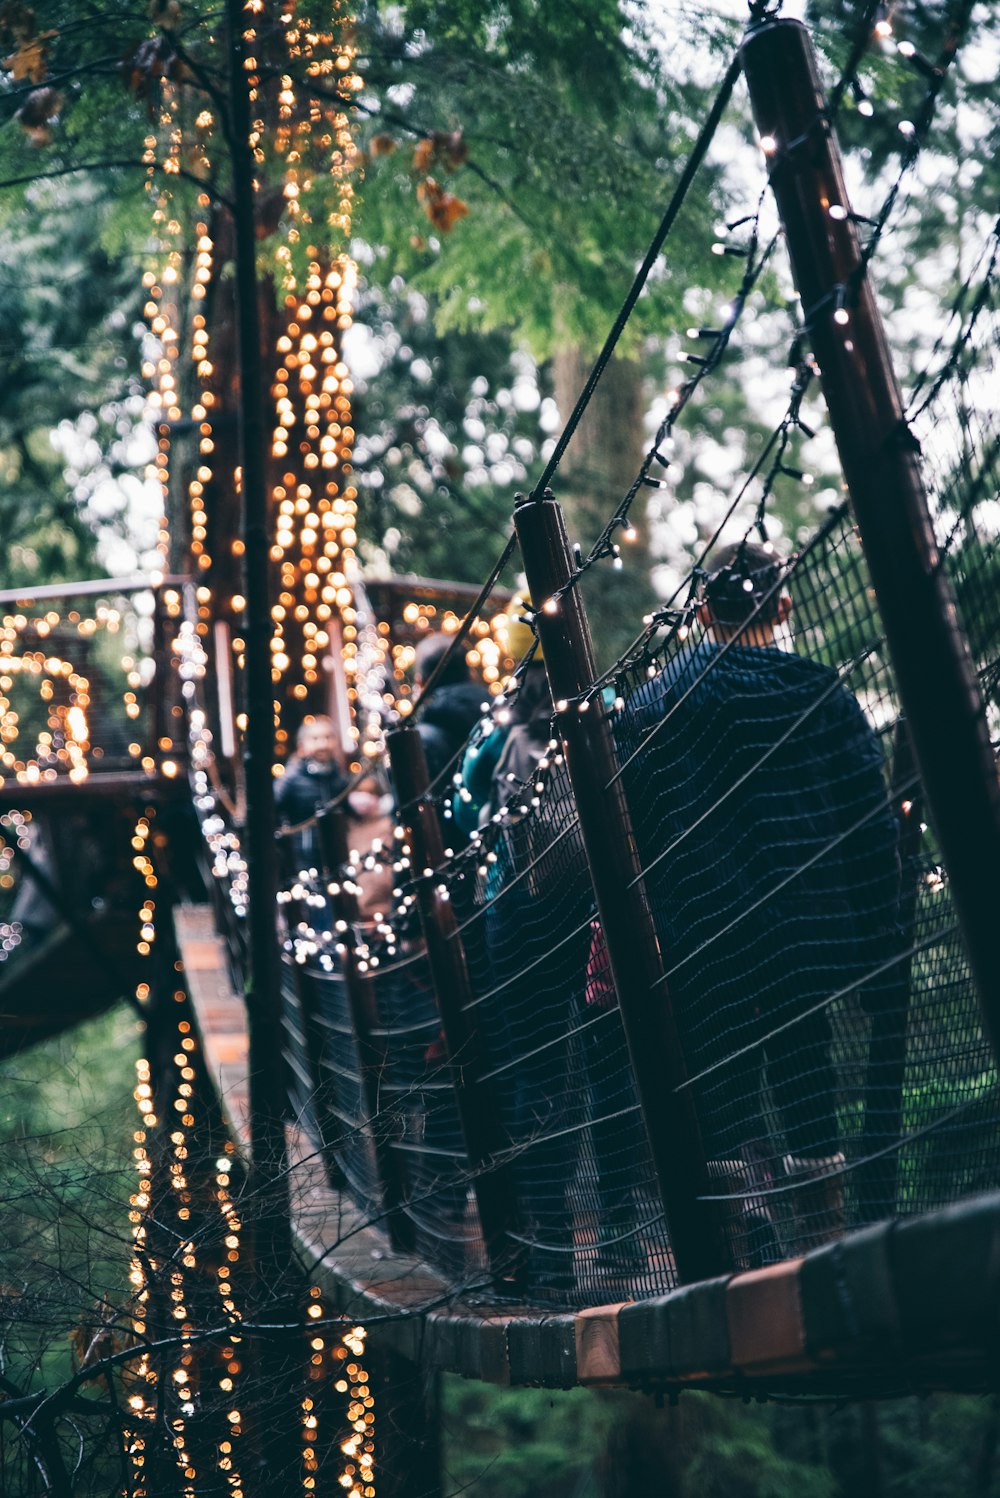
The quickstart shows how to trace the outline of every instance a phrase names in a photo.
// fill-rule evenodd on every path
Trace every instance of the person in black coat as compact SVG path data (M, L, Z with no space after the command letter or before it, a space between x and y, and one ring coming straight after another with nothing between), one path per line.
M489 692L483 683L472 679L464 651L460 648L450 657L421 710L416 726L423 746L432 785L458 757L489 698ZM417 646L415 667L416 685L420 693L451 644L451 636L440 633L427 636ZM460 759L452 769L462 768Z
M887 791L882 749L856 698L832 668L779 647L780 630L793 605L782 585L785 565L772 549L745 541L721 549L711 558L698 611L704 637L675 654L661 673L633 694L622 722L637 753L627 770L652 902L685 1049L708 1154L715 1157L722 1195L726 1178L773 1144L758 1094L763 1066L784 1138L784 1153L774 1167L789 1182L815 1183L795 1196L815 1242L842 1227L843 1165L828 1005L838 992L856 993L869 1011L885 1000L893 982L866 978L899 948L897 830Z

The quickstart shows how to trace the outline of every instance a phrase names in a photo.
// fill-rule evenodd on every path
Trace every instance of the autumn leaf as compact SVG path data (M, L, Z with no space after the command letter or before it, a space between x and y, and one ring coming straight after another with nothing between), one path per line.
M419 141L414 149L412 165L414 172L423 175L437 165L447 171L454 171L467 160L468 149L460 131L447 132L435 131Z
M15 116L33 144L40 146L50 143L52 136L50 126L54 120L58 118L63 102L63 95L56 89L49 87L32 90Z
M416 191L417 198L434 227L445 233L449 232L457 221L469 213L468 205L462 200L442 187L434 178L428 177L418 185Z
M397 149L397 142L394 137L386 133L381 133L372 137L369 143L369 153L373 158L390 155Z
M429 136L419 141L413 152L412 166L414 171L424 175L432 164L434 151L433 142Z
M42 82L48 70L48 42L58 34L54 29L31 36L20 43L16 51L3 59L3 67L12 74L16 81Z

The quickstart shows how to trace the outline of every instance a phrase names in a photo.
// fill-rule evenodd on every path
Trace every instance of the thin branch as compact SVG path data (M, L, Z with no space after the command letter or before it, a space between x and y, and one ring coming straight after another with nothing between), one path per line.
M39 171L8 179L0 180L0 190L26 185L42 180L62 177L81 172L115 169L139 170L145 173L149 169L146 165L133 159L123 158L80 163L46 171ZM216 202L227 208L231 208L231 202L209 182L182 168L177 172L169 174L173 177L178 176L192 183Z

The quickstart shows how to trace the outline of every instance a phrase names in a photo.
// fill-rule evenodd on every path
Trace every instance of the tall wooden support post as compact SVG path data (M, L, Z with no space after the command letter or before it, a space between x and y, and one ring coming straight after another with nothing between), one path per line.
M228 143L231 157L239 368L239 449L242 472L246 615L246 816L244 849L249 873L248 925L250 972L246 995L249 1045L249 1086L253 1200L258 1204L254 1243L262 1260L261 1273L283 1274L293 1262L285 1136L279 943L276 923L277 862L273 784L274 714L271 657L270 543L266 479L266 435L257 287L254 188L255 167L250 144L251 118L245 30L248 15L241 0L226 0L229 79Z
M682 1087L686 1071L676 1022L664 977L663 962L641 875L640 862L621 780L611 725L604 704L596 698L582 714L575 703L592 685L596 676L588 620L577 588L564 595L556 613L539 612L538 629L553 701L571 704L557 718L606 945L619 997L622 1019L679 1278L686 1283L726 1271L730 1264L717 1205L704 1199L712 1191L690 1088ZM518 505L514 518L531 597L539 606L564 586L574 567L560 506L548 497Z
M171 748L173 743L172 725L167 700L168 684L171 680L169 636L164 590L162 586L154 590L153 633L153 650L154 672L151 732L152 736L152 751L157 760L162 752Z
M389 1107L383 1107L381 1087L387 1068L387 1047L380 1029L375 985L368 972L362 972L353 942L347 939L342 969L357 1049L364 1104L372 1137L388 1235L394 1247L405 1251L415 1247L414 1225L403 1209L409 1195L401 1155L397 1146L401 1132L401 1117ZM343 811L336 809L321 813L317 820L324 867L335 919L353 929L361 919L357 896L347 887L341 872L350 861L346 817Z
M422 743L415 727L403 727L387 736L391 768L402 817L407 830L416 877L417 900L463 1134L491 1271L498 1286L516 1291L524 1284L525 1262L524 1246L518 1239L520 1216L511 1163L495 1163L509 1147L494 1086L487 1080L488 1058L486 1046L471 1009L472 987L454 909L439 891L436 879L422 871L439 869L445 858L443 838L435 807L428 796L429 776Z
M996 921L1000 903L1000 789L975 674L934 538L915 440L908 430L882 323L867 272L807 32L800 22L778 19L749 28L742 46L742 58L758 130L767 150L770 180L785 231L807 332L817 362L844 473L876 593L933 824L943 851L956 908L993 1047L1000 1055L1000 964L996 959Z

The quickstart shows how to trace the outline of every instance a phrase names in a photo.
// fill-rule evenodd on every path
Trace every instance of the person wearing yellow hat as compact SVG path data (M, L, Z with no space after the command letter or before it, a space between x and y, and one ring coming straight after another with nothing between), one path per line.
M551 703L544 672L540 645L536 645L535 651L513 702L501 721L490 717L472 737L462 764L460 787L453 800L453 819L467 838L475 831L485 816L492 797L494 773L512 727L517 723L527 721L540 701L546 716L546 740L548 718L551 714ZM504 654L518 664L527 654L536 638L524 613L531 608L529 596L523 592L515 595L497 625L498 640Z

